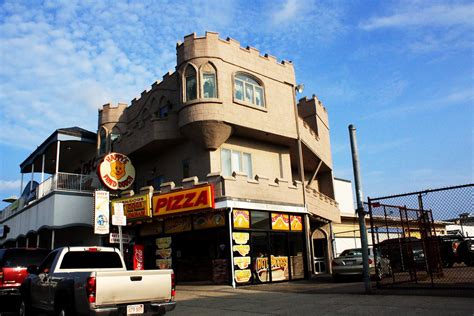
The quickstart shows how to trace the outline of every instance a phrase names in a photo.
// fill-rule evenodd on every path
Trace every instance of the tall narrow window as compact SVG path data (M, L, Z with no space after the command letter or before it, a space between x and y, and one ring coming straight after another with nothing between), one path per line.
M106 142L107 138L105 129L102 128L100 131L99 142L99 154L104 154L106 151Z
M196 72L194 68L192 66L188 65L185 72L185 77L186 97L186 101L188 101L193 100L197 98L197 89Z
M247 75L243 74L236 74L234 80L234 97L235 99L261 107L265 107L264 96L264 90L261 84L254 79Z
M190 162L187 158L186 160L183 160L182 162L183 178L188 178L190 175Z
M207 64L202 67L203 89L203 97L206 98L215 98L217 97L216 88L216 74L215 70L213 66L209 64Z

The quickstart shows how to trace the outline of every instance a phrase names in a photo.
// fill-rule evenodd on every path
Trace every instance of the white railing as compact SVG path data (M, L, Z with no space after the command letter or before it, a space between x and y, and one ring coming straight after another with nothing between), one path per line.
M94 191L93 184L97 180L97 176L93 175L87 175L67 173L58 173L51 176L41 183L36 188L36 194L33 200L28 201L26 204L25 200L21 199L16 202L17 207L13 207L9 206L2 210L0 210L0 221L19 211L32 202L40 199L54 191L86 192Z

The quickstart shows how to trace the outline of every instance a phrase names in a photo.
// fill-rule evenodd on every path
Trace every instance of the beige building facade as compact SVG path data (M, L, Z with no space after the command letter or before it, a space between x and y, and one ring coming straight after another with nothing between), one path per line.
M328 113L317 97L300 99L296 104L296 82L293 64L286 61L278 62L276 58L266 54L262 56L259 51L251 47L243 48L236 40L219 38L217 33L207 32L202 38L192 34L185 37L183 42L177 44L177 63L175 72L166 74L161 81L155 83L129 104L104 105L99 112L98 145L99 156L111 150L129 156L136 168L135 193L145 186L153 186L155 197L212 183L214 191L215 209L191 211L149 219L148 226L175 218L219 210L225 218L225 229L216 233L223 238L218 246L227 249L233 246L232 234L236 232L248 234L250 253L244 256L229 250L231 258L225 255L219 257L236 262L236 258L250 255L249 264L228 264L233 284L239 283L235 274L240 274L243 284L258 282L257 271L245 272L238 272L242 267L254 269L258 259L255 247L266 247L264 255L272 267L274 259L286 256L289 267L298 255L306 276L316 272L315 257L330 263L332 255L330 239L332 223L340 222L340 214L334 195ZM258 216L268 216L269 223L279 215L286 221L298 216L301 220L301 239L292 251L292 229L280 236L269 224L266 229L253 224ZM163 232L145 238L141 231L143 225L139 222L128 227L138 242L147 243L153 253L153 238L163 238L170 235ZM235 215L242 210L249 216L249 229L235 227ZM173 261L184 261L185 250L173 249ZM188 248L197 237L188 231L188 245L179 247ZM187 260L197 262L199 256L189 255ZM303 165L304 180L300 176L300 157ZM178 237L181 244L186 244L186 237ZM215 237L202 239L207 245ZM268 281L281 280L274 277L266 276ZM286 272L286 280L291 279L290 272ZM271 252L282 246L278 254Z

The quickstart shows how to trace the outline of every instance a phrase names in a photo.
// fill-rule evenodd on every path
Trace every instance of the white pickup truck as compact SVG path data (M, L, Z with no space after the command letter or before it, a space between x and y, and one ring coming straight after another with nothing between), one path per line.
M20 315L37 315L39 310L58 315L123 315L136 314L161 315L175 308L175 290L173 270L147 270L127 271L123 260L118 250L114 248L102 247L64 247L52 251L44 260L39 267L33 266L28 267L29 275L22 284L20 289L22 297L20 309Z

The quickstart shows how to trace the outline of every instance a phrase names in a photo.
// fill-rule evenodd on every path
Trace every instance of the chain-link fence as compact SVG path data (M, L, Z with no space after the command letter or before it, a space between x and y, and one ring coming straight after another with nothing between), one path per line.
M474 288L474 226L473 193L474 184L460 186L368 199L368 208L370 219L369 237L377 255L374 258L377 269L385 272L379 274L378 286L438 287L459 288Z

